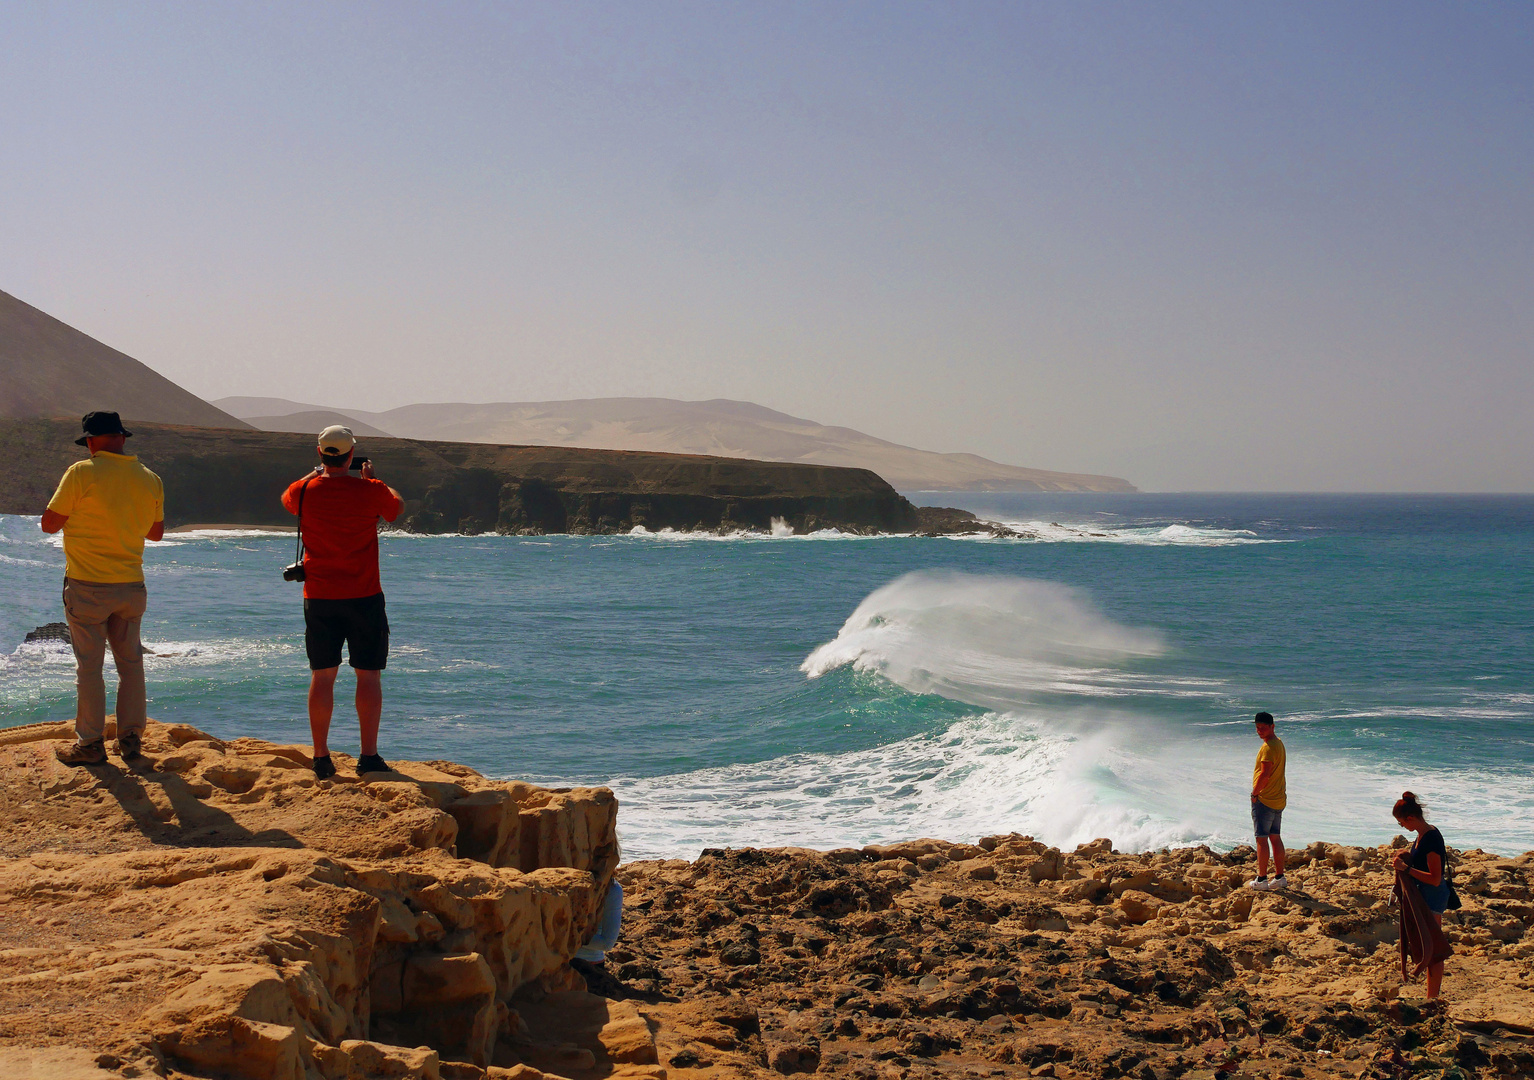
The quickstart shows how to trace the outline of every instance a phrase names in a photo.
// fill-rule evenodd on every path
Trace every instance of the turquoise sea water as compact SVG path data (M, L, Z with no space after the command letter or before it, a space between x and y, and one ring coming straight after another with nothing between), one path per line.
M626 855L692 855L703 846L797 843L826 847L928 834L959 840L1013 828L1063 845L1107 835L1123 848L1244 840L1256 709L1273 711L1290 754L1285 840L1378 841L1396 832L1388 808L1405 786L1419 793L1452 845L1512 852L1534 845L1534 497L1188 495L1052 496L917 495L917 501L968 507L991 519L1022 523L1033 539L653 536L528 538L385 535L381 547L394 644L385 684L384 756L457 759L490 774L554 783L609 783L619 792ZM218 733L303 743L305 677L299 588L280 579L291 536L201 533L148 548L150 715ZM60 618L61 549L30 517L0 517L0 707L7 725L73 716L73 662L66 649L18 645L30 627ZM334 746L355 749L355 723L339 708Z

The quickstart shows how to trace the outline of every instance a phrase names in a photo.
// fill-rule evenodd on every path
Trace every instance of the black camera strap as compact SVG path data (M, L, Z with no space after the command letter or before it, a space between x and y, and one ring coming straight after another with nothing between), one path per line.
M302 522L302 510L304 497L307 487L315 477L310 476L301 487L298 503L296 537L295 565L303 560Z

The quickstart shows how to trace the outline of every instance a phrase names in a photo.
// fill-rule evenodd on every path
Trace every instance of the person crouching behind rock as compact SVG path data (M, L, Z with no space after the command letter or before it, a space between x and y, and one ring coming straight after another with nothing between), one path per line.
M140 628L147 604L142 558L145 540L160 541L164 533L164 497L162 480L125 451L126 431L117 412L95 411L82 417L83 436L76 443L89 449L91 457L68 468L40 520L43 532L62 533L66 564L63 601L77 667L76 743L55 753L65 765L104 764L105 688L103 670L106 648L111 647L118 675L117 716L117 749L124 760L139 758L147 706Z
M303 541L305 642L311 673L308 708L314 752L313 768L318 779L328 779L337 773L327 745L343 641L357 680L355 700L360 730L359 775L390 770L377 751L382 706L381 673L387 662L389 628L379 571L378 520L393 522L404 508L400 493L374 477L371 461L362 463L359 477L348 474L356 443L351 430L336 424L319 433L318 448L321 464L313 473L293 483L282 496L283 507L298 517Z
M1439 830L1425 821L1423 809L1414 793L1407 790L1393 806L1393 816L1402 829L1417 833L1417 838L1406 852L1397 855L1394 860L1394 870L1410 879L1426 908L1434 926L1441 932L1443 914L1449 903L1451 888L1446 866L1447 852L1445 841ZM1426 994L1429 999L1438 998L1443 976L1444 960L1431 958L1448 951L1445 943L1426 942L1427 976Z

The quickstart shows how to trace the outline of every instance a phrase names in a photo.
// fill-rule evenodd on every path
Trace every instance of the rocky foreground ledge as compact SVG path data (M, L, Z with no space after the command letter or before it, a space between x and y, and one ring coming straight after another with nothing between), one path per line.
M1290 853L1290 890L1278 895L1245 891L1250 851L1117 854L1106 839L1065 853L1021 836L989 837L977 845L930 841L820 853L801 849L706 851L698 860L615 864L616 802L605 788L558 791L492 781L451 762L405 763L364 783L348 776L317 784L304 749L244 739L223 743L191 727L150 724L143 763L67 770L51 754L68 725L0 730L0 1077L124 1077L409 1080L676 1080L811 1073L862 1078L1127 1077L1148 1080L1331 1076L1477 1078L1534 1076L1534 852L1508 860L1477 851L1453 854L1465 908L1449 921L1448 1009L1424 1008L1419 986L1400 986L1389 886L1391 849L1317 845ZM586 987L569 965L614 874L627 891L625 936Z
M0 1077L171 1076L293 1080L391 1077L540 1080L539 1062L572 1076L584 1071L657 1078L654 1044L633 1006L589 996L567 962L587 937L616 864L616 801L607 789L552 790L490 780L449 762L406 763L360 782L343 754L336 781L316 782L307 750L250 739L222 742L190 726L150 723L141 762L68 769L52 753L72 732L66 723L0 731ZM517 1008L524 999L533 1010L557 1002L561 1026L533 1031Z

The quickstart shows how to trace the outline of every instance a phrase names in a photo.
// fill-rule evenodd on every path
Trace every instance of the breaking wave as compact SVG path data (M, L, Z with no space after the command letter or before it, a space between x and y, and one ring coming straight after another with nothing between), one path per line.
M835 639L816 648L799 667L812 680L843 666L879 675L913 693L931 693L976 706L1005 709L1019 706L1046 694L1109 698L1132 694L1207 695L1215 684L1204 680L1175 679L1135 669L1134 661L1160 657L1167 649L1162 635L1156 630L1123 626L1103 615L1083 592L1054 582L1006 576L977 575L951 571L925 571L908 573L867 596L844 623Z

